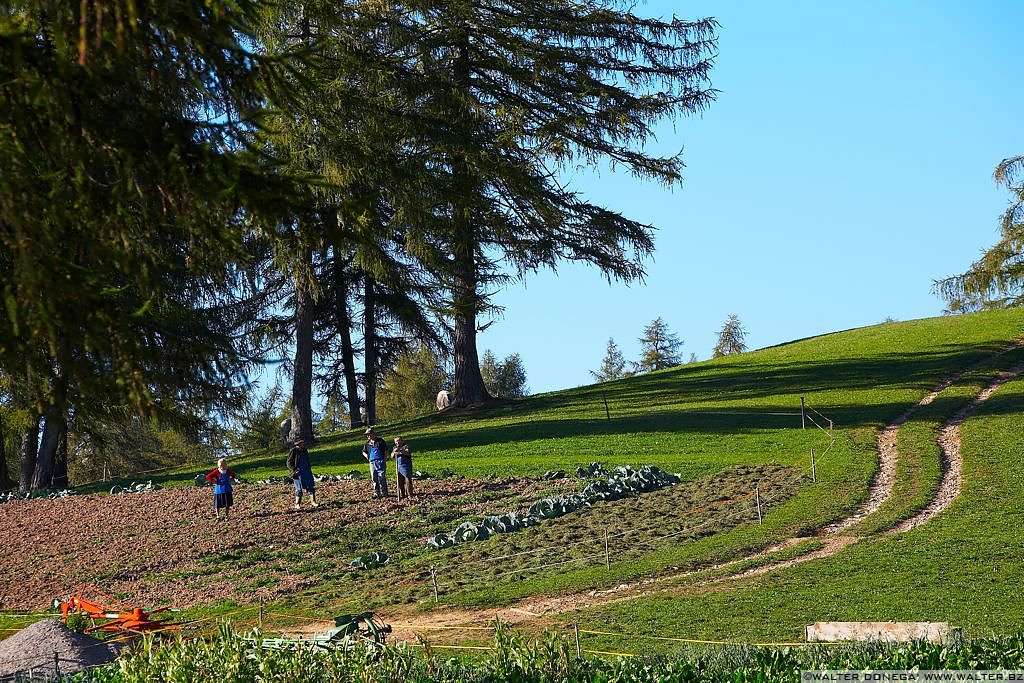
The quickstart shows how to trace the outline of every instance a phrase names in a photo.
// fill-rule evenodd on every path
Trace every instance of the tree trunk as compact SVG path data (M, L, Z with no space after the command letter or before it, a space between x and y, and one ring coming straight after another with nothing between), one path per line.
M35 468L38 450L39 426L39 415L31 415L28 426L22 434L20 460L19 490L23 492L30 490L31 483Z
M454 395L451 405L455 407L463 407L484 402L492 398L487 390L480 370L476 339L475 286L466 283L474 281L471 276L457 274L455 280L455 319L453 344L454 364ZM456 271L466 271L466 264L459 268L460 259L456 256ZM470 259L469 267L474 269L475 265Z
M68 429L67 422L65 419L64 427L60 436L55 463L53 478L53 487L57 489L65 489L69 488L68 468Z
M376 389L378 372L377 353L375 329L375 286L374 278L368 273L364 273L364 380L365 392L366 421L368 425L374 425L376 421Z
M6 430L2 413L0 413L0 490L7 490L13 488L15 482L11 479L8 469L8 463L6 447Z
M44 421L43 434L37 455L31 486L32 490L46 489L52 486L59 443L61 435L66 430L66 404L67 382L63 374L58 374L54 379L51 399L51 403L44 413Z
M346 270L347 265L341 255L336 245L334 251L335 303L336 323L341 345L342 362L346 388L346 396L351 427L355 428L363 425L360 413L360 403L354 359L354 353L351 334L352 322L348 307L349 280Z
M313 310L314 306L312 286L305 271L311 262L311 254L307 249L303 255L305 262L296 275L295 294L295 350L292 395L291 429L289 435L289 441L293 443L300 437L310 445L313 441L311 399L312 390L313 328Z
M454 359L454 395L451 406L463 407L481 403L491 398L487 390L480 370L476 339L476 317L479 311L478 274L476 260L476 232L474 226L474 219L471 203L456 207L453 217L453 240L454 274L453 293L454 325L453 351ZM464 157L457 152L452 161L455 185L462 197L471 198L474 194L474 182ZM454 80L458 87L469 89L468 33L460 38L459 51L454 64Z
M60 436L64 428L64 418L53 405L44 414L43 421L42 438L38 449L34 471L31 483L31 489L36 490L51 488L52 484Z

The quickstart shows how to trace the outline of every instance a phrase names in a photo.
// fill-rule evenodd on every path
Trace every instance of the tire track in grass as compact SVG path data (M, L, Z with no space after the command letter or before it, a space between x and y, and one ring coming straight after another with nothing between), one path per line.
M858 512L820 530L818 535L826 539L824 548L788 560L762 565L709 583L729 581L783 569L809 560L830 557L846 547L862 540L861 535L839 535L880 509L892 496L898 459L898 429L919 409L932 403L938 396L968 373L988 363L993 358L988 358L954 374L882 430L878 438L879 468L870 485L868 500ZM943 476L930 502L921 512L889 529L886 534L901 533L921 525L949 507L959 494L962 486L962 456L960 450L960 427L964 420L1001 387L1024 371L1024 362L1000 373L995 379L942 425L937 441L941 451ZM759 553L727 564L737 564L752 558L762 557L793 544L800 539L788 539ZM998 355L1021 348L1024 344L1019 342Z
M1024 371L1024 362L998 374L997 379L980 392L971 402L962 408L944 424L937 439L942 455L942 479L933 499L921 512L898 524L888 533L903 533L923 524L933 518L952 504L959 495L963 482L963 460L961 450L961 427L964 420L1001 387Z

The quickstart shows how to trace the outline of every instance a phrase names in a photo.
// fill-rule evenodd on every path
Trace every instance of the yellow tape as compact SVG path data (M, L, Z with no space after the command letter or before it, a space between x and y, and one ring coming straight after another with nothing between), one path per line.
M589 630L579 629L579 633L584 634L606 635L620 637L641 637L653 639L681 642L703 644L733 644L726 641L703 640L678 638L639 634L619 633Z
M585 650L581 650L581 652L589 654L609 655L616 656L620 656L631 657L638 656L634 653L613 652L609 651Z
M816 645L836 645L840 643L806 642L759 642L749 643L734 641L706 640L678 638L643 634L619 633L578 629L580 634L588 634L603 635L626 638L644 638L676 642L701 644L724 645L746 645L762 647L790 647Z
M431 625L414 625L390 624L393 628L397 628L410 630L414 630L418 629L423 630L472 630L495 631L494 627L466 626L453 626Z

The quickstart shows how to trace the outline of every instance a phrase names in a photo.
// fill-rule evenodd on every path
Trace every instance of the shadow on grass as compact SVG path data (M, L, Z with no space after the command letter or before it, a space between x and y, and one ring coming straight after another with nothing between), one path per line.
M928 392L945 379L1005 350L1005 345L993 344L947 344L922 353L896 351L868 359L842 358L790 362L763 358L764 354L756 352L593 385L467 409L452 410L381 426L378 431L389 440L399 433L410 435L416 452L433 452L500 444L609 435L636 435L642 439L656 433L744 434L799 427L799 396L806 395L813 406L815 392L850 392L849 400L841 405L815 406L839 427L882 426L904 413L913 403L872 400L872 392L911 390ZM314 467L363 469L366 465L360 451L364 440L360 429L324 438L311 449ZM284 475L285 452L268 454L244 461L245 470L278 470ZM189 476L182 472L150 477L156 483L180 482ZM964 403L959 399L950 399L947 407L941 398L932 405L952 413ZM606 399L611 420L604 418ZM711 415L715 410L737 414ZM782 396L796 399L779 403ZM774 398L771 404L759 402ZM205 471L201 465L192 471Z

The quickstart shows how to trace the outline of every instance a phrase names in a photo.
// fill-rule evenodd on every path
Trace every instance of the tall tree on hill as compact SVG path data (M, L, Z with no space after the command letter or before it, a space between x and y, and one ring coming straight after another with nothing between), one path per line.
M643 335L639 340L641 345L641 359L635 364L636 372L641 373L650 372L676 366L681 364L679 350L683 343L668 327L660 316L644 328Z
M1005 186L1011 193L1010 205L1002 215L1000 223L1001 236L999 241L987 251L965 273L935 282L934 289L948 303L948 313L959 313L991 308L998 308L1024 305L1024 156L1016 156L1004 160L995 168L994 177L997 184Z
M627 361L615 342L613 338L610 337L607 344L606 354L598 371L590 371L592 375L597 382L606 382L622 378L631 373L626 372Z
M743 327L737 315L730 314L724 324L719 333L717 342L712 354L712 358L718 358L722 356L737 353L741 353L747 349L745 341L746 331Z
M633 14L628 3L611 0L588 0L553 3L542 0L449 3L436 0L413 0L394 4L385 17L391 39L406 55L403 87L416 94L417 127L409 129L406 144L420 153L437 178L432 188L436 218L423 242L447 245L449 314L453 320L454 405L470 405L490 397L480 371L477 347L478 318L489 310L491 292L502 281L568 260L593 263L610 279L635 280L644 276L643 262L653 249L652 228L584 199L556 177L559 169L580 164L594 166L606 163L669 185L681 181L681 156L657 157L642 151L657 121L702 111L715 96L706 81L715 51L715 21L650 20ZM501 270L507 262L513 273Z
M410 115L396 106L393 81L397 77L384 24L375 13L376 3L339 4L320 0L293 0L268 7L261 26L262 47L270 53L298 44L312 56L300 74L307 87L294 110L279 118L271 144L282 150L299 170L322 177L309 209L317 216L321 250L317 271L317 294L322 294L316 350L327 361L318 365L317 379L327 396L345 395L354 426L359 424L360 406L355 359L359 350L353 340L353 330L362 329L362 382L368 421L374 422L376 386L380 374L395 359L395 347L404 347L409 336L437 345L438 335L430 319L421 271L409 252L405 216L425 213L422 186L422 169L403 161L403 126ZM394 324L405 329L397 343ZM414 197L413 205L395 198ZM436 254L437 248L419 251ZM294 410L306 410L296 402Z

